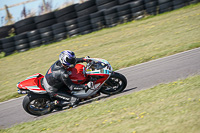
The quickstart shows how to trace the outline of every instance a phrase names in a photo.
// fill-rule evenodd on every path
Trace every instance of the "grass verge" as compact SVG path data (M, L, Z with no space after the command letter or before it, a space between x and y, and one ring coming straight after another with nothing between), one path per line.
M126 24L123 24L116 27L104 29L103 30L86 35L68 39L59 42L52 45L42 46L38 48L32 49L24 53L16 54L6 57L0 59L0 102L19 96L16 90L16 85L18 82L23 80L30 75L37 73L45 74L48 69L58 58L59 53L64 50L69 49L75 52L78 57L83 57L89 55L90 57L94 57L103 58L109 61L115 70L144 62L155 59L174 54L180 52L198 47L200 47L200 24L199 26L200 18L200 4L196 4L185 8L160 15L137 21L133 21Z
M200 130L200 110L199 112L200 104L200 79L199 81L200 75L197 75L183 80L179 80L171 83L166 84L162 84L150 89L137 92L128 95L110 99L98 101L95 101L90 104L84 105L79 107L75 109L67 110L64 112L46 117L42 119L22 124L20 124L8 129L4 129L0 130L0 132L11 133L39 133L37 132L46 133L84 133L88 132L97 133L150 133L158 133L162 132L169 133L198 133Z

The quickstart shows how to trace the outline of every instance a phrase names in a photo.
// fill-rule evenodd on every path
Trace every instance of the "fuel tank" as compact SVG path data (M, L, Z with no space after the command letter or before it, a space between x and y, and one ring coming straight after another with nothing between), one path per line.
M69 76L73 83L78 84L84 84L84 83L87 79L86 75L85 74L85 66L81 64L76 64L74 68L69 68L66 70L70 71L71 71L71 72L70 76Z

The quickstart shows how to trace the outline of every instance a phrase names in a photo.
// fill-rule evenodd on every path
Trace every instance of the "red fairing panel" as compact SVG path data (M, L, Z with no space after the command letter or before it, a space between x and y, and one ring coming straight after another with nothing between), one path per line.
M18 88L23 89L27 89L33 91L47 91L43 88L42 87L40 82L43 77L44 79L44 76L42 74L38 73L30 76L25 80L21 82L17 85Z
M84 84L84 83L87 79L87 78L83 73L83 69L85 68L84 65L80 64L75 64L77 65L73 68L70 68L67 70L72 72L70 76L69 76L73 83L78 84Z
M109 79L109 74L87 74L90 76L96 77L98 78L98 80L94 83L96 84L101 83L101 84L105 81L106 81L108 77ZM99 79L98 77L102 77L100 78Z

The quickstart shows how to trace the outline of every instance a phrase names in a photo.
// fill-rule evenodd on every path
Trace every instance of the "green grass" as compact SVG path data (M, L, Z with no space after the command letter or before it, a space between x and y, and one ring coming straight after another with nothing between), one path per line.
M174 11L153 17L148 17L142 20L137 21L133 21L129 23L123 24L113 28L109 28L96 32L86 35L68 39L64 40L61 42L33 49L23 53L16 54L6 57L0 58L0 102L19 96L16 91L16 85L18 82L23 80L30 75L37 73L45 74L48 69L58 58L58 56L61 51L69 49L75 52L77 57L81 57L88 56L92 57L103 58L109 61L115 70L137 64L151 60L171 55L176 53L195 48L200 46L200 4L190 6L180 10Z
M200 90L200 74L183 80L179 80L171 83L159 85L153 88L137 92L132 93L128 95L99 101L95 101L90 104L87 104L74 109L69 110L43 118L38 120L17 125L13 127L8 129L4 129L0 130L0 132L9 133L40 133L38 132L45 133L135 133L133 132L140 133L199 133L200 129Z

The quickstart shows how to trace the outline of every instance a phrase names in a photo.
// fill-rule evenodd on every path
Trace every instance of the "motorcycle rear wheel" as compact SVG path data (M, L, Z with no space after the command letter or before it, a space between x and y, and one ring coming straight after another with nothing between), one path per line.
M24 99L22 105L23 103L23 107L26 112L32 115L39 116L47 114L53 111L53 108L50 107L49 104L51 101L51 100L48 95L41 95L34 94L30 95L27 95Z
M108 95L113 95L121 92L126 88L127 84L127 80L125 76L119 73L115 72L114 71L114 75L113 73L110 77L104 84L100 90L101 93Z

